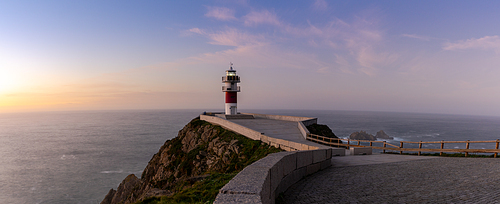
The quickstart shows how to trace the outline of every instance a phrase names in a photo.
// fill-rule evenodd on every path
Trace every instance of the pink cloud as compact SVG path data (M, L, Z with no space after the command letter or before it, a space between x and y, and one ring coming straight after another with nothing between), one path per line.
M209 33L208 36L211 40L210 44L218 45L235 46L239 46L253 44L262 44L264 40L264 38L260 36L256 35L253 35L245 33L233 28L229 28L227 29L219 32L213 33Z
M417 39L425 41L429 41L430 39L429 37L421 36L413 34L402 34L401 36L410 38Z
M207 17L215 18L215 19L224 21L237 20L237 19L235 16L235 11L232 9L227 8L223 7L208 7L208 12L204 15Z
M285 66L298 68L302 66L317 70L321 72L325 72L332 68L343 73L359 73L374 76L398 59L399 55L383 50L384 33L378 27L378 20L377 15L364 15L358 16L351 22L346 22L339 19L323 24L314 24L307 20L308 26L297 26L281 21L276 14L268 10L252 11L245 16L241 18L245 26L268 25L273 25L285 35L279 37L245 31L234 28L228 28L209 32L193 27L190 32L203 35L210 39L209 43L215 45L234 46L234 48L214 53L210 53L200 58L203 62L209 59L230 59L237 58L241 61L248 59L256 60L281 67ZM307 58L301 57L304 53L290 51L281 47L281 43L291 39L296 39L295 43L302 43L315 48L328 49L337 60L321 59L310 53ZM276 64L272 59L284 59L280 62L287 61L292 63ZM316 63L311 63L311 59L315 59ZM323 3L318 0L318 4Z
M190 32L203 35L204 33L205 32L198 28L192 28L188 30Z
M263 10L259 12L253 11L243 17L245 26L253 26L262 24L279 25L281 24L276 15L277 14L272 13L267 10Z
M324 0L316 0L314 4L312 6L313 9L323 11L327 9L328 7L328 3Z
M500 51L500 37L498 36L487 36L478 39L472 38L464 41L464 40L454 43L446 43L443 48L444 50L448 50L452 51L455 50L476 49L483 49L487 50L492 49L496 51Z

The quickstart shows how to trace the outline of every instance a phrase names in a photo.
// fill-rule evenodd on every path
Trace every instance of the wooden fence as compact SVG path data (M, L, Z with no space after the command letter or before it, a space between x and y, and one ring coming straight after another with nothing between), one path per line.
M419 157L422 152L440 152L440 156L444 152L461 153L465 153L465 156L468 156L468 153L493 153L496 159L498 153L500 153L499 146L500 140L484 141L436 141L422 142L424 141L417 142L405 141L401 141L399 146L391 144L385 141L358 140L348 139L331 138L313 134L308 134L307 137L308 140L329 146L336 147L343 147L347 148L352 147L371 147L374 149L381 149L385 154L386 150L399 151L401 155L404 152L418 152ZM472 143L495 143L495 149L470 149L469 146ZM444 145L449 143L460 143L465 144L466 149L444 149ZM440 144L440 148L422 148L422 144ZM419 148L405 148L403 144L418 144ZM373 145L375 143L379 143L382 145L378 146ZM369 143L369 145L361 145L362 142L366 144Z

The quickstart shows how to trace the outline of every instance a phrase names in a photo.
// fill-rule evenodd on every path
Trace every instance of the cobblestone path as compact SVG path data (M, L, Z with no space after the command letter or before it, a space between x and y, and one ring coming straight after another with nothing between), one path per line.
M284 194L285 203L382 203L500 203L500 159L488 158L458 158L444 157L442 158L357 166L331 167L307 177L290 187Z

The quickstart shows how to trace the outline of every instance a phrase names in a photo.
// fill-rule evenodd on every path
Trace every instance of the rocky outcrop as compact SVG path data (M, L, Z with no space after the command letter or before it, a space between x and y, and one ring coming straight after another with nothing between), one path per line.
M361 140L369 140L386 139L393 139L395 138L391 137L388 135L382 130L381 130L377 132L375 136L372 135L365 132L366 131L361 131L352 133L349 137L350 139Z
M377 139L391 139L391 140L395 138L391 137L388 135L382 130L381 130L377 132L375 136Z
M119 186L115 192L112 188L100 204L134 203L151 197L166 196L175 194L177 190L173 187L182 182L183 187L205 178L212 173L233 173L241 171L244 167L263 157L269 153L282 151L257 141L251 140L243 136L196 118L189 123L179 132L177 137L167 141L153 157L144 170L140 179L132 174L126 177Z
M314 134L323 136L333 138L338 138L327 125L317 124L314 124L307 126L307 128L311 134Z
M378 139L374 136L365 132L366 131L358 131L360 132L355 132L350 135L349 137L350 139L361 140L374 140Z

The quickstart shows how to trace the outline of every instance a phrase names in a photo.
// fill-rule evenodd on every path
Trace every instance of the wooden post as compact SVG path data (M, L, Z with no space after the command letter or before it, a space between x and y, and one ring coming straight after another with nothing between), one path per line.
M401 148L403 148L403 142L401 141L400 143L400 147ZM402 154L402 153L401 149L400 150L400 154Z
M444 147L444 141L442 139L441 145L441 149L445 148ZM440 152L440 156L442 156L443 152Z
M383 144L384 150L383 148L383 153L386 153L385 146L386 148L386 142L385 140Z
M496 143L496 148L494 149L498 150L499 146L499 141L497 138ZM498 153L496 152L495 151L494 158L496 158Z
M423 148L422 147L422 141L420 141L419 144L419 149ZM421 151L419 151L418 154L419 157L421 155Z
M466 149L469 149L469 140L467 140L466 147ZM465 157L469 156L468 155L468 152L465 152Z

